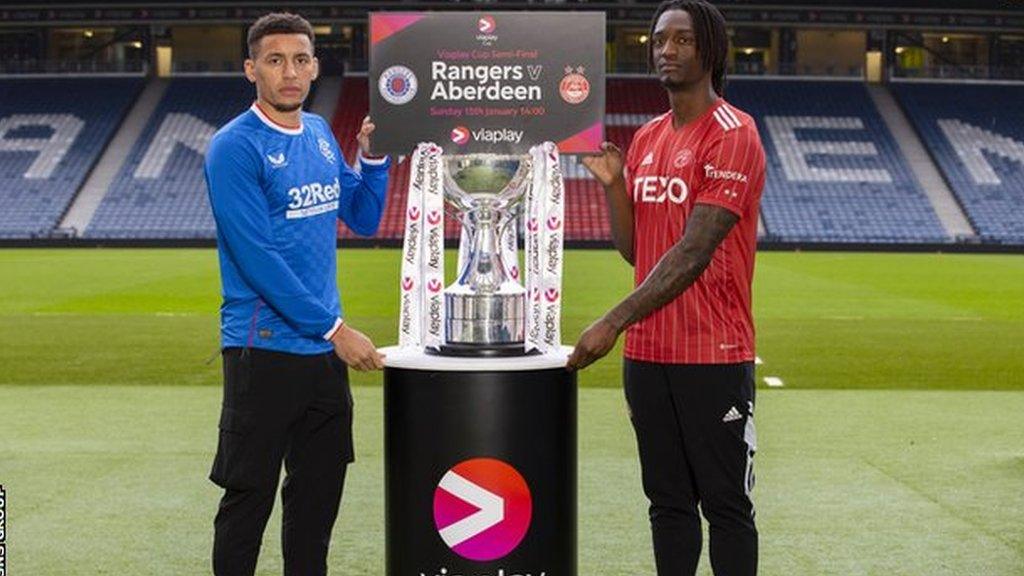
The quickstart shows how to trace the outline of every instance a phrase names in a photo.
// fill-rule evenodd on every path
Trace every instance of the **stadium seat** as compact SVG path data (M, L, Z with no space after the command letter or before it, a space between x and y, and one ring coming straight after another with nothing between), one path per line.
M761 210L770 239L792 242L941 243L950 241L927 198L920 189L863 84L850 82L763 80L736 80L728 82L727 93L728 100L755 117L767 157L767 178Z
M0 238L23 238L46 237L54 230L143 85L142 78L107 78L101 79L69 78L65 79L6 79L0 83Z
M728 100L755 116L767 154L768 174L762 212L770 240L802 242L950 242L926 196L922 193L862 83L735 79L728 85ZM96 213L85 235L94 238L152 238L157 239L212 238L215 232L203 182L202 155L215 129L246 108L252 97L252 87L240 78L177 78L171 84ZM605 137L625 149L640 125L668 108L663 89L649 78L617 78L608 80ZM575 157L564 157L567 192L567 241L606 241L609 237L604 192ZM358 147L354 137L368 109L367 77L351 76L344 78L337 112L330 122L348 162L354 163ZM376 239L395 240L402 238L404 206L409 174L408 158L394 158L385 213ZM1014 185L1020 190L1020 171L1012 161L1014 137L993 142L995 147L1009 147L1004 154L987 155L987 165L1007 183L1002 195L1009 197ZM1000 203L986 213L1009 220L1009 232L989 232L981 226L985 238L1014 238L1013 225L1024 220ZM946 130L966 137L980 134L967 119L946 126ZM7 137L31 138L35 134L30 127L19 127ZM457 238L458 224L449 218L445 236ZM339 222L339 237L350 238L355 235Z
M243 77L233 78L180 78L172 80L163 97L96 212L85 233L85 237L120 239L175 239L214 238L215 226L208 201L203 169L204 155L210 139L218 128L245 110L253 100L253 88Z
M1024 245L1024 106L1024 85L982 85L934 83L894 83L891 88L935 160L983 242Z

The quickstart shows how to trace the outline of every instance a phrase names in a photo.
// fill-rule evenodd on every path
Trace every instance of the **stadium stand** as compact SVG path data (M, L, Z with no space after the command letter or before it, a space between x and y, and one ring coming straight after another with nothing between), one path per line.
M853 242L938 243L950 241L927 198L919 188L863 84L852 82L761 80L732 80L726 89L730 101L756 118L766 152L768 175L762 205L763 216L770 239L792 242Z
M899 83L891 84L891 89L914 125L979 234L982 242L1024 244L1024 106L1024 85L987 85L932 83Z
M9 78L0 83L0 238L30 238L50 236L144 83L142 78L77 78L31 79Z
M951 241L915 180L861 82L734 79L728 85L728 99L756 117L768 157L768 179L762 207L768 240L791 242L946 243ZM61 80L9 80L0 85L0 238L21 238L50 235L141 88L143 79L75 79ZM83 235L95 239L209 239L215 235L207 200L201 165L208 141L217 128L242 111L252 99L252 87L242 78L181 77L173 79ZM985 242L1024 243L1024 119L1015 104L1024 98L1024 86L963 86L899 83L891 87ZM618 77L607 80L606 137L625 150L639 126L666 109L664 92L655 80L643 77ZM571 241L606 241L609 235L603 191L574 157L563 158L567 182L567 239ZM354 136L368 108L367 76L353 74L344 79L331 125L350 164L358 152ZM407 158L395 158L384 217L376 239L400 240L409 170ZM449 217L445 236L457 238L458 224ZM339 238L356 236L339 222Z
M243 78L186 78L174 79L96 212L85 233L86 238L133 239L137 238L170 239L211 238L215 237L215 226L208 202L203 171L203 158L210 139L218 128L246 109L253 99L253 87Z

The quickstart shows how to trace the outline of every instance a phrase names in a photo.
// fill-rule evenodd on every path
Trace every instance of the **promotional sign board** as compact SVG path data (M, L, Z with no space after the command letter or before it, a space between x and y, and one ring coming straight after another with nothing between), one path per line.
M448 154L487 153L526 154L531 146L547 141L554 142L562 155L595 152L604 138L603 119L605 104L605 14L597 12L461 12L387 13L370 14L370 113L377 128L373 138L374 154L409 154L419 142L435 142Z

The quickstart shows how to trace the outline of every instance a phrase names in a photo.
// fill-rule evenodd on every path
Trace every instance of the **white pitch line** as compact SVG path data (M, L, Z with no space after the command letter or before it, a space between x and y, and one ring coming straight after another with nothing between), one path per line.
M94 313L86 312L32 312L31 315L38 317L78 317L89 316L93 317L106 316L144 316L167 317L191 317L205 315L197 312L148 312L144 313L128 312L98 312Z
M784 384L781 378L776 377L772 376L768 376L763 379L766 385L770 387L783 387Z

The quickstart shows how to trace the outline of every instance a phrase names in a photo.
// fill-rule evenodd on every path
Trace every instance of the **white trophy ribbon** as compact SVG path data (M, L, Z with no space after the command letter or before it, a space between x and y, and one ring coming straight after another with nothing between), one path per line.
M422 278L421 272L422 256L423 191L426 180L426 167L423 160L427 144L419 144L410 158L410 178L408 191L402 252L400 296L399 345L403 347L418 347L422 345L422 316L421 312L422 296L421 290Z
M399 345L405 347L437 346L443 341L444 309L442 293L444 281L443 219L443 195L441 177L440 148L431 143L420 143L411 157L410 178L407 202L405 232L403 243L400 295Z
M505 228L502 233L501 244L501 258L506 268L506 272L509 278L517 283L521 282L521 273L518 258L518 225L519 217L515 213L510 216Z
M423 231L425 241L423 246L424 254L423 270L424 290L424 316L423 345L436 348L444 344L445 307L444 302L444 212L443 176L440 147L431 145L426 156L426 183L423 200L425 219Z
M560 324L564 246L564 182L557 147L551 143L545 143L543 147L548 157L548 163L546 173L548 186L543 200L546 218L543 225L544 235L541 247L544 251L542 274L543 338L546 352L558 349L561 343Z
M548 142L531 148L533 163L532 185L527 193L526 236L526 351L536 350L545 353L558 349L561 343L560 328L564 226L564 185L557 148L553 143Z

